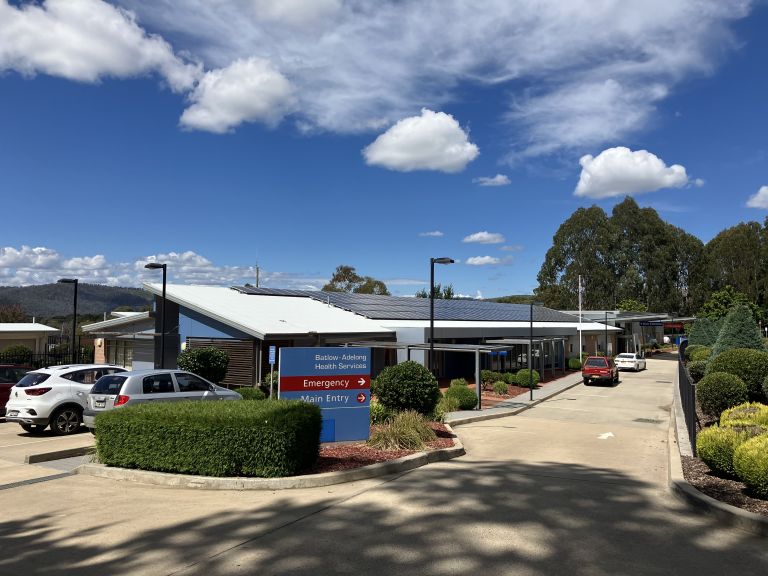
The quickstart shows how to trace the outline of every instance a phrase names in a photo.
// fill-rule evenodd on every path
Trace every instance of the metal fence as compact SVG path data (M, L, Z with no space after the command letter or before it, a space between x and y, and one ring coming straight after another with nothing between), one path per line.
M688 374L684 360L685 345L681 345L679 349L678 365L679 379L679 389L682 407L689 439L691 446L692 454L696 457L696 440L698 424L696 410L696 387Z
M72 362L72 356L70 352L47 352L45 353L13 353L9 354L5 353L0 353L0 364L13 364L38 368L55 365L68 364ZM94 353L92 349L86 349L76 353L76 363L93 363L94 359Z

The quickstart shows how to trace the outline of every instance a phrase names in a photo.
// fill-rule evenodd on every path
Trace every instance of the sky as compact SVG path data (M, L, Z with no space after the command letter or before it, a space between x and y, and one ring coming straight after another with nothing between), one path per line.
M143 269L146 262L167 262L169 283L220 285L255 284L277 288L319 289L342 263L386 283L394 295L412 295L429 284L430 257L451 257L456 263L436 266L436 279L464 296L483 298L531 292L556 228L578 208L598 205L608 212L627 195L705 242L727 227L768 216L768 33L768 2L757 0L412 0L39 0L35 2L0 0L0 285L32 285L72 276L83 282L127 286L160 280L158 271Z

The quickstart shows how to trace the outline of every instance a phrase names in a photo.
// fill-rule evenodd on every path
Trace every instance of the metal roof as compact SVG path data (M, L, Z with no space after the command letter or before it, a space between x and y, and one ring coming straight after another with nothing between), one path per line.
M0 332L35 332L39 333L58 332L58 329L39 323L0 323Z
M150 315L150 312L147 311L143 312L139 312L131 313L127 316L120 316L106 320L81 326L84 332L96 332L108 328L112 328L126 326L149 319Z

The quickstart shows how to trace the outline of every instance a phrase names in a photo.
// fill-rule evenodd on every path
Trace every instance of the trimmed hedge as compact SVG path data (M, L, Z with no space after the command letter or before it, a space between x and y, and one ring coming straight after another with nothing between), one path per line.
M259 388L255 387L243 387L234 389L234 390L242 396L243 400L251 400L256 401L265 400L267 397L265 393Z
M706 346L698 344L690 344L685 348L684 357L687 360L691 360L691 357L693 353L694 352L701 349L706 347Z
M208 476L239 476L276 477L293 475L311 466L319 455L321 420L320 409L315 405L298 401L277 400L268 402L225 401L221 402L169 402L140 404L97 414L96 449L99 462L109 466Z
M688 372L690 376L694 383L695 383L701 380L705 374L707 366L707 361L690 361L687 365Z
M539 373L535 370L530 371L527 369L521 369L516 376L516 382L518 386L523 387L531 387L531 371L532 373L532 387L535 388L540 381L540 377Z
M580 370L582 366L582 361L578 358L574 357L568 359L568 368L571 370Z
M751 397L758 398L763 396L762 384L768 373L768 352L752 349L734 348L725 351L710 360L707 365L706 374L718 372L726 372L737 376L743 380Z
M457 386L451 387L444 393L446 397L454 399L458 404L459 409L464 410L472 410L477 404L477 396L475 391L467 387L460 387Z
M691 352L690 359L692 361L702 361L707 362L711 356L712 352L710 347L703 346Z
M696 446L698 456L715 473L722 476L734 476L733 457L736 449L753 435L734 428L713 426L703 430L697 435Z
M493 390L495 394L504 395L508 393L508 384L504 381L498 381L493 384Z
M502 374L504 382L509 385L515 385L516 383L516 374L512 372L506 372Z
M177 363L180 369L196 374L216 384L220 383L226 376L229 363L229 355L224 351L214 347L206 347L202 348L189 348L180 353L177 359Z
M376 379L375 393L380 402L387 408L394 411L401 411L414 410L424 415L432 413L440 397L440 392L437 381L427 368L415 361L406 361L399 364L384 368Z
M762 498L768 498L768 433L750 439L743 443L735 450L733 458L733 466L736 474L747 487Z
M760 425L768 426L768 406L761 403L751 402L753 403L744 403L723 411L720 417L720 426L728 426L732 421L736 426L744 421Z
M708 373L696 386L696 395L703 412L712 417L718 417L725 410L746 402L748 396L746 384L737 376L722 372Z

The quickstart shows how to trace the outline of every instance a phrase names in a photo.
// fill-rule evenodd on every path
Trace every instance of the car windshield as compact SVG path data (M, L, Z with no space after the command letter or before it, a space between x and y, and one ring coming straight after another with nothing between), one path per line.
M30 372L25 375L16 385L18 387L28 387L36 385L41 383L48 379L50 375L49 374L41 373Z
M617 356L617 358L624 359L634 359L635 355L630 353L622 353Z
M605 359L603 358L590 358L586 360L585 366L592 367L605 367L607 364Z
M100 377L92 388L90 392L94 394L104 394L115 395L119 394L122 385L128 377L115 375L108 375Z

